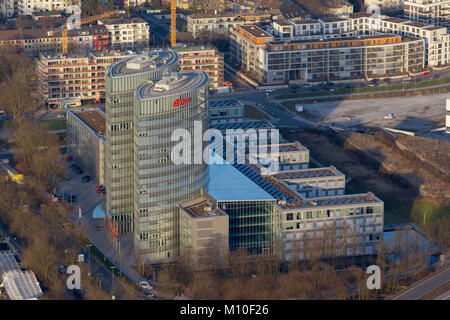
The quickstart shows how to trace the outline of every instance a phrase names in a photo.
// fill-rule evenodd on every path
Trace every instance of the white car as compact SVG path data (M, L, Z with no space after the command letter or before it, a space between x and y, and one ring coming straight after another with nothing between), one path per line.
M268 89L267 88L266 93L270 93L274 91L274 89Z

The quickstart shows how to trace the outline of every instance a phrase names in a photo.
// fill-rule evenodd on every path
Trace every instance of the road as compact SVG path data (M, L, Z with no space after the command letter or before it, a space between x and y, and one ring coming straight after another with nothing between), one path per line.
M428 293L433 291L444 285L450 281L450 267L448 267L443 270L436 273L436 274L425 280L420 281L418 284L412 286L400 294L394 297L392 300L417 300L424 296ZM443 294L442 297L443 300L450 300L450 293L446 292L447 295Z

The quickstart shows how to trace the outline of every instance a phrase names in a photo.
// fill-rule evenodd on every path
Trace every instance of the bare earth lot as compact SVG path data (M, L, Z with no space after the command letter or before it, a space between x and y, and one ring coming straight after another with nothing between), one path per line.
M450 97L449 93L437 94L439 95L427 96L397 97L384 99L370 99L318 102L314 104L303 104L305 110L304 117L312 120L316 120L322 123L334 123L340 126L348 127L363 124L367 126L383 126L407 130L417 131L421 132L436 128L444 125L445 117L445 100ZM382 119L391 113L394 113L395 119ZM349 116L353 118L349 122L348 118Z

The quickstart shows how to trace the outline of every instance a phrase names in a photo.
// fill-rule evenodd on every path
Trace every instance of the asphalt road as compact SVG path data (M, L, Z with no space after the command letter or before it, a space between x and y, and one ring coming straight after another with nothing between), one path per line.
M450 281L450 267L447 267L445 270L441 271L427 279L418 283L419 284L413 286L402 293L394 297L392 300L417 300L424 296L428 293L444 285ZM448 291L446 295L442 295L442 300L450 300L450 294Z

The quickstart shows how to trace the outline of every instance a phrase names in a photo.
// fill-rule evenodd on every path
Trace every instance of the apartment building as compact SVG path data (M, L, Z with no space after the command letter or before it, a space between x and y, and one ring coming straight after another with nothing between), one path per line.
M228 120L234 119L243 121L244 115L244 110L245 106L239 101L234 99L228 99L226 100L219 100L209 102L210 116L211 119L210 122L212 124L220 123L224 118Z
M4 17L9 18L13 17L17 9L16 1L14 0L0 0L0 13L3 14Z
M137 17L133 17L129 18L125 17L113 17L115 18L102 19L98 21L98 25L104 25L107 29L110 35L110 45L112 49L131 50L140 50L149 48L149 25L144 19Z
M235 27L239 25L246 25L264 22L270 22L272 18L271 13L260 12L262 13L254 12L246 12L237 14L232 12L227 13L211 14L196 14L188 16L187 23L188 32L192 33L195 40L201 33L223 33L228 34L228 32L231 27Z
M260 66L261 60L261 50L265 48L267 41L273 41L274 37L270 34L266 32L261 28L255 25L241 25L231 29L230 30L230 42L231 62L234 64L236 68L242 70L256 79L261 79L263 76Z
M306 81L324 81L383 78L403 75L407 72L419 72L424 69L424 43L423 39L397 36L388 34L378 35L338 38L317 40L268 41L265 48L260 51L261 59L259 76L258 81L267 84L285 84L290 82L299 83Z
M67 8L73 5L81 7L81 0L48 0L44 1L40 0L19 0L14 2L16 3L17 13L20 15L30 15L35 12L50 11L66 11Z
M435 25L444 25L450 21L450 0L404 0L404 14L407 19L418 22Z
M223 54L219 52L219 50L213 46L208 44L209 45L176 47L175 50L178 54L180 58L180 72L199 71L205 71L208 75L210 80L209 83L209 88L212 89L218 88L223 86L224 78L224 65Z
M98 185L104 185L104 156L105 134L105 114L100 108L94 108L81 111L67 110L67 140L68 154L81 165L86 174L90 175L92 180Z
M119 52L92 52L88 54L44 55L41 54L37 62L37 71L40 93L44 101L50 106L61 106L64 102L73 100L77 101L88 100L94 100L99 101L105 98L105 76L106 68L111 64L127 57L129 55Z
M59 54L62 49L62 38L61 34L51 34L51 29L24 29L22 30L0 30L0 47L7 47L22 51L26 54L32 57L37 57L41 54L46 55L50 55ZM68 34L68 47L70 52L80 52L101 51L109 49L109 34L107 30L104 26L84 26L79 29L70 30Z
M425 66L431 68L448 68L450 61L450 35L445 27L441 27L402 19L385 16L375 17L367 13L357 13L349 17L351 18L354 29L362 33L368 34L372 33L390 33L405 36L417 37L425 40Z

